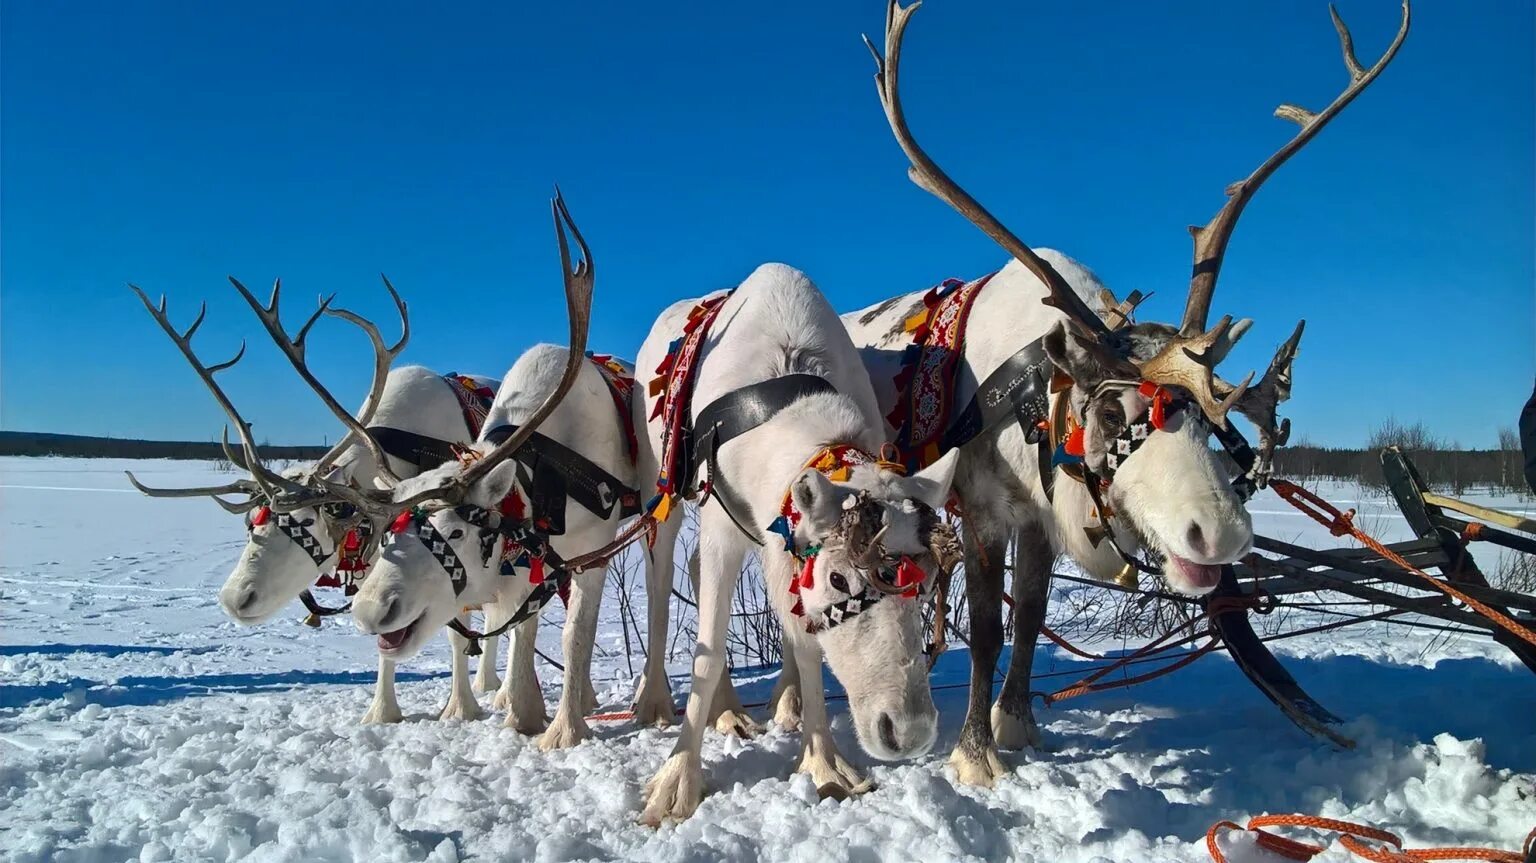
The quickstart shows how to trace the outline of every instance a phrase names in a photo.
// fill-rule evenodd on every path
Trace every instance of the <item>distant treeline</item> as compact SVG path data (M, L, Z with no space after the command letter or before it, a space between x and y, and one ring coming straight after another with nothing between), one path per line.
M59 456L97 458L153 458L195 460L224 460L224 455L219 442L159 441L16 431L0 431L0 456ZM329 449L324 446L284 446L262 445L260 450L263 460L316 460Z
M1523 459L1518 437L1512 429L1500 429L1498 449L1469 450L1435 436L1422 424L1404 425L1390 419L1370 435L1363 449L1318 447L1304 442L1275 451L1275 476L1296 478L1330 478L1356 481L1367 487L1380 488L1385 486L1380 463L1380 452L1388 446L1397 445L1407 452L1427 484L1441 493L1460 494L1473 487L1486 487L1518 493L1530 493L1523 472Z

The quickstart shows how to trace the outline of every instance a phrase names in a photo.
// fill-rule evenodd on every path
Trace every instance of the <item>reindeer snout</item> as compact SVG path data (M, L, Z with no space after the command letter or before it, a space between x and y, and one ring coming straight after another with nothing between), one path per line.
M403 622L397 619L401 616L401 604L399 592L391 592L375 602L355 602L353 610L353 616L358 628L367 633L387 632L399 628Z

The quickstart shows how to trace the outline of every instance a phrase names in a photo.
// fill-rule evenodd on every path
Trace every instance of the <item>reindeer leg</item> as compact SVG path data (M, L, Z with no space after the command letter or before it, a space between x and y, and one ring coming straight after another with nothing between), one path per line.
M1046 530L1039 523L1027 524L1019 529L1014 563L1013 606L1014 639L1010 663L999 699L992 707L991 724L998 747L1010 750L1041 746L1041 735L1032 713L1030 694L1033 656L1048 604L1052 562L1055 556Z
M540 750L547 751L573 747L592 735L584 717L589 710L588 699L595 701L595 696L591 691L590 670L599 610L607 571L601 568L586 572L573 578L568 614L563 633L564 685L561 699L553 722L539 740Z
M464 651L469 641L450 629L447 634L451 647L452 673L450 697L439 717L440 720L460 719L465 720L476 720L484 717L484 713L477 701L471 684L467 658ZM459 618L461 623L468 624L468 614L461 614Z
M783 731L792 732L801 729L802 706L800 669L793 646L794 639L786 631L782 640L781 672L770 697L769 709L773 716L773 720Z
M646 557L647 629L647 647L645 667L637 689L633 709L635 722L642 726L669 727L675 720L675 711L666 670L665 661L676 539L683 520L681 513L657 526L657 540Z
M967 599L970 617L972 666L968 707L958 740L949 760L961 783L991 787L1004 770L998 757L989 715L992 698L992 679L1001 650L1003 637L1001 615L1003 572L1007 543L991 537L983 527L978 508L967 506L966 511L969 517L963 534Z
M508 711L503 725L525 735L540 734L548 725L543 694L535 669L535 647L540 619L536 614L513 628L508 661L507 676L493 706Z
M748 714L735 689L733 681L728 672L721 676L718 690L715 694L709 721L719 733L749 740L761 733L762 729ZM695 596L699 596L700 578L700 561L697 547L688 562L689 577Z
M703 797L701 749L715 694L726 671L725 644L731 602L745 554L741 539L725 515L716 508L706 508L701 514L700 524L702 576L699 596L698 642L694 656L692 682L681 732L673 753L647 785L645 809L639 822L658 827L664 819L686 819L696 810Z
M473 685L474 691L478 693L497 692L501 685L496 666L498 647L501 637L485 639L481 643L482 653L480 657ZM486 604L482 611L484 631L492 631L507 619L499 604Z
M801 697L802 753L796 772L810 775L821 797L841 800L870 790L874 785L842 757L832 738L825 703L822 676L822 651L814 637L797 633L790 636L790 624L786 624L786 648L791 640L796 642L791 651L798 669L798 677L804 684Z
M400 722L403 718L396 697L394 685L395 663L380 656L378 663L378 673L373 701L361 719L361 724L386 724Z

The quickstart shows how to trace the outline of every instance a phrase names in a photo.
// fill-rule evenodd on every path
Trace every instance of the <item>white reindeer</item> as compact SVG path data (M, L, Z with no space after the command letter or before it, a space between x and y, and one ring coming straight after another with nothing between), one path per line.
M221 608L240 625L256 625L269 619L341 561L344 541L358 543L347 555L360 577L375 555L375 543L364 538L370 531L368 521L351 506L341 502L321 506L307 487L316 478L367 490L383 479L373 447L363 444L355 429L312 465L273 475L255 458L238 459L229 451L231 461L251 466L252 478L212 488L151 489L129 474L130 482L150 496L211 496L230 512L248 512L248 542L219 594ZM386 430L401 441L394 450L379 446L392 476L415 476L423 465L442 461L453 442L473 439L475 432L453 387L462 386L418 365L389 370L389 364L409 339L409 321L405 306L386 279L385 283L401 317L402 337L394 347L385 347L376 327L348 311L330 308L329 297L292 338L279 321L280 283L274 285L272 298L263 306L239 281L231 279L285 355L328 406L346 416L346 423L368 429L370 441ZM362 328L374 344L376 373L368 398L356 417L349 415L307 369L305 339L322 312L345 318ZM221 405L232 405L212 376L241 358L209 369L193 355L189 341L203 317L183 334L170 325L163 302L153 306L142 291L133 288L156 321L181 350ZM396 722L402 718L394 690L394 664L381 658L372 702L362 719L363 723ZM486 692L497 688L494 641L482 655L476 686ZM251 499L234 505L218 495L245 492ZM270 502L287 494L283 512L273 513ZM494 380L467 375L477 386L494 386ZM461 658L455 660L455 677L468 677ZM231 419L243 429L244 421L231 410Z
M921 651L919 607L891 570L905 558L924 580L953 541L933 512L947 499L955 459L944 459L916 477L902 477L866 456L835 482L807 463L840 445L875 454L883 442L873 393L851 341L824 297L802 273L781 264L759 266L725 301L698 354L689 423L720 398L792 375L816 376L826 383L822 391L796 398L760 425L722 444L710 469L711 494L700 508L699 636L685 718L674 752L649 783L642 822L654 825L693 814L702 798L701 738L725 672L725 635L732 592L750 544L760 542L764 576L804 679L802 756L797 771L810 774L824 795L840 796L864 790L868 782L839 754L831 736L821 687L821 658L824 653L847 692L859 741L865 750L879 759L915 758L932 748L937 724ZM637 358L638 369L657 368L697 301L670 306L658 319ZM655 596L667 590L679 517L659 524L651 589ZM798 515L789 550L781 536L768 528L789 501ZM665 451L661 426L655 421L647 426L653 460ZM735 512L723 510L720 495L729 493ZM801 585L798 597L791 594L791 581ZM647 408L661 396L646 396Z
M626 419L621 417L604 375L583 355L593 279L590 252L558 196L554 204L571 319L571 348L539 345L524 353L504 378L479 442L461 459L396 485L392 504L364 501L365 508L399 510L378 559L353 604L353 619L362 631L378 635L379 656L392 662L408 658L465 607L493 602L510 612L525 607L527 619L534 622L565 561L571 574L570 606L564 634L565 686L555 718L539 740L544 750L571 747L591 735L584 716L596 704L590 683L590 664L605 572L600 561L583 566L575 561L613 542L621 514L619 489L602 479L593 487L607 508L602 512L573 504L564 508L564 532L548 536L539 525L555 514L538 510L540 465L557 462L581 471L583 462L632 489L634 472ZM506 725L528 732L543 726L542 696L536 702L513 699ZM530 555L530 568L503 574L503 539L513 540ZM583 264L572 272L562 220L582 248ZM451 700L472 714L473 693L465 685L457 686ZM542 592L535 593L531 576L548 561ZM455 632L449 638L462 648L466 638Z
M1354 58L1347 29L1335 16L1353 82L1320 114L1285 105L1275 113L1302 125L1296 137L1246 179L1228 188L1229 202L1207 226L1195 230L1195 269L1182 324L1128 324L1133 302L1117 305L1092 273L1065 255L1024 245L938 168L917 144L907 127L896 86L904 28L919 3L903 9L893 0L888 7L884 59L874 48L879 93L892 129L909 159L913 181L965 215L1015 257L977 294L964 340L954 404L966 405L995 371L1038 341L1045 355L1026 373L1041 375L1038 393L1045 396L1053 369L1070 377L1070 388L1048 397L1050 416L1061 399L1082 431L1086 484L1054 467L1053 496L1043 484L1035 445L1021 422L1002 421L960 446L954 485L964 510L965 558L973 661L970 704L952 762L963 782L990 786L1003 771L995 749L1038 745L1040 736L1029 706L1030 672L1035 642L1045 613L1052 562L1060 549L1100 579L1114 578L1128 566L1118 550L1145 549L1162 562L1166 582L1180 592L1199 596L1216 588L1224 566L1248 552L1252 538L1251 520L1226 468L1207 443L1212 430L1241 459L1227 414L1233 408L1256 423L1262 445L1235 484L1264 484L1272 451L1288 436L1289 423L1276 423L1275 406L1289 395L1291 367L1302 326L1283 344L1259 385L1232 385L1215 376L1214 369L1252 322L1225 318L1207 330L1208 309L1226 245L1243 207L1263 181L1378 75L1396 52L1408 30L1407 0L1398 37L1376 65L1366 70ZM895 402L896 358L909 339L901 322L923 308L921 291L845 316L843 321L864 355L885 417ZM1007 543L1015 536L1014 649L1000 698L991 705L993 671L1002 645L1000 610ZM987 398L1016 399L1025 386L1023 372L986 393ZM1103 515L1090 494L1090 483L1102 483Z

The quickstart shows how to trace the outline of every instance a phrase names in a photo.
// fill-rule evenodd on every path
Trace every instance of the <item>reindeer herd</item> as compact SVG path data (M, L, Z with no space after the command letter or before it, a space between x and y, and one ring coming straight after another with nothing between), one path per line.
M675 749L647 786L642 822L689 817L704 796L701 744L710 727L748 737L758 729L729 684L724 653L731 598L747 554L755 553L785 634L784 665L770 708L773 721L803 735L799 765L825 796L844 797L869 788L865 775L836 748L823 695L823 658L845 690L860 747L882 761L923 756L936 742L938 717L929 686L921 614L963 559L973 668L968 709L950 761L960 782L990 786L1004 774L996 752L1041 743L1030 705L1030 668L1058 552L1103 580L1155 573L1183 594L1207 594L1253 541L1245 498L1267 481L1270 456L1290 430L1275 409L1288 396L1300 325L1257 384L1222 380L1214 370L1252 322L1208 317L1226 246L1242 210L1263 182L1376 78L1397 53L1410 26L1407 0L1396 39L1372 67L1359 64L1346 25L1333 13L1351 83L1319 113L1284 104L1275 112L1300 130L1249 176L1227 187L1227 203L1195 236L1194 266L1185 311L1177 326L1131 321L1138 295L1120 303L1083 265L1055 251L1029 248L938 167L912 137L898 92L902 40L915 9L889 3L883 50L874 47L878 96L915 181L993 238L1012 258L995 274L944 290L900 295L840 317L807 275L785 264L762 264L734 289L675 303L657 317L632 367L586 351L595 259L558 193L552 203L569 315L568 345L531 347L499 382L392 365L411 334L406 305L386 279L403 334L390 346L374 323L324 300L294 334L280 321L280 283L265 304L231 279L295 370L345 427L347 435L313 466L279 473L264 467L247 424L215 378L241 358L206 366L190 344L203 316L182 332L139 290L138 295L226 412L241 441L224 449L250 476L217 487L139 490L154 496L209 496L247 521L248 541L218 600L238 624L259 625L299 597L318 615L310 584L346 584L357 628L377 636L379 681L363 722L400 722L393 671L443 629L454 646L451 688L442 719L482 718L475 691L492 692L508 726L549 750L576 746L591 735L586 718L597 705L589 675L607 559L627 542L645 542L649 650L632 709L637 724L667 726L677 715L663 662L680 506L697 506L698 634L687 701ZM360 327L375 348L373 383L358 413L349 412L308 369L305 340L323 315ZM566 601L562 700L550 720L532 663L539 610L557 595ZM1011 547L1015 649L997 700L991 682L1003 643L1002 600ZM962 339L940 340L963 296L971 311ZM496 641L512 632L506 680L496 679ZM1260 444L1249 448L1231 420L1234 412L1254 424ZM933 349L909 369L915 338L926 335ZM923 364L932 356L951 370L947 384ZM486 630L469 629L468 610L481 609ZM467 656L480 653L473 682Z

